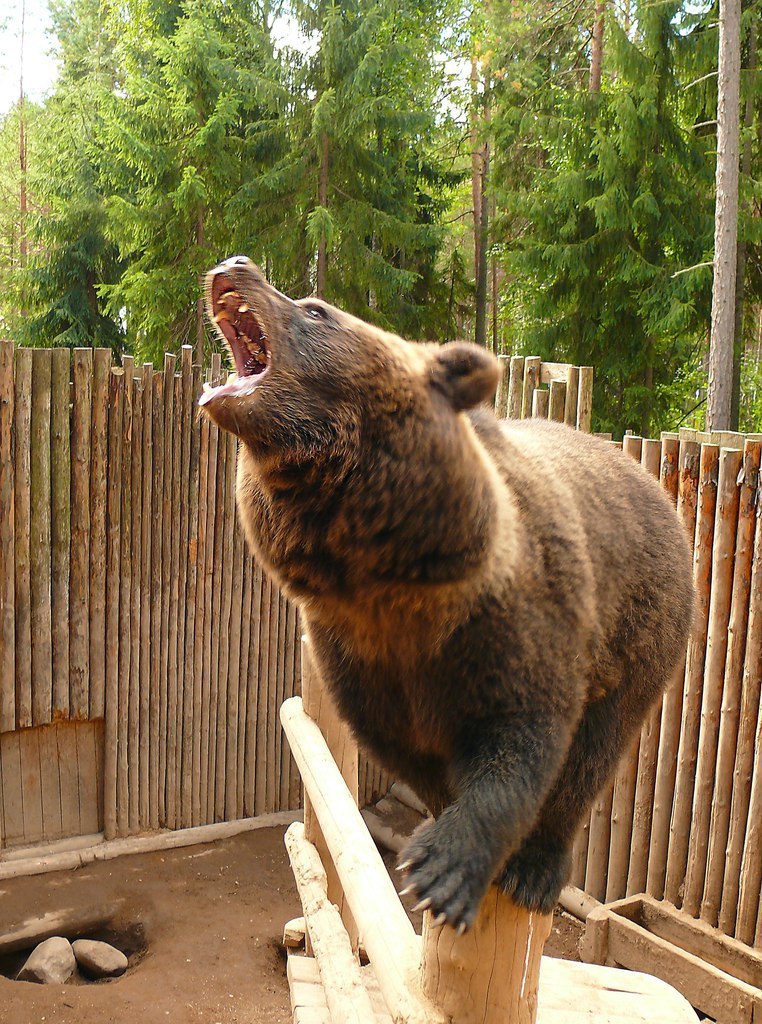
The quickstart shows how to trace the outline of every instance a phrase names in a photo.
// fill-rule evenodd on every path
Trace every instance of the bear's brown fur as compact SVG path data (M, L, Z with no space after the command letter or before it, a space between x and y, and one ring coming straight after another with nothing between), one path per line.
M692 608L691 559L677 516L656 482L626 456L596 438L538 420L501 423L481 403L492 397L497 379L497 360L475 345L413 345L314 299L295 302L273 289L248 260L238 256L208 275L208 308L231 346L240 377L201 398L208 415L239 436L238 503L248 538L259 559L301 609L321 676L359 739L398 777L413 785L437 817L415 833L403 856L410 883L424 904L456 926L468 927L489 884L496 879L521 905L550 910L567 878L571 843L580 821L684 652Z

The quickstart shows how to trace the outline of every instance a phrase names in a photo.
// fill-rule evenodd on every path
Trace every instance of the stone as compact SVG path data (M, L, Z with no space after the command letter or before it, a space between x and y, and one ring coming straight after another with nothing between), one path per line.
M18 980L47 984L60 984L65 982L70 978L76 967L76 959L69 940L63 937L57 936L47 939L35 947L17 976Z
M84 939L77 939L72 944L73 952L79 967L91 977L98 978L118 977L126 971L128 966L128 958L119 950L106 942Z

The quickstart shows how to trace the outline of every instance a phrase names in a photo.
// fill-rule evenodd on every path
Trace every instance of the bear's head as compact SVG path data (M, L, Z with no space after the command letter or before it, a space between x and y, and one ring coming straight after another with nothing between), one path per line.
M344 554L352 537L369 551L375 543L395 547L382 560L393 561L398 572L406 562L403 550L429 549L433 535L432 514L452 517L438 541L455 555L470 519L466 497L479 492L473 470L476 437L464 411L493 398L498 379L498 361L484 349L463 342L444 345L410 343L314 298L293 300L273 288L249 259L239 256L227 260L206 275L207 312L229 348L238 375L225 384L205 390L200 402L204 412L243 443L237 496L246 503L247 533L267 563L282 577L287 574L278 550L287 525L274 519L301 519L299 547L309 549L308 526L319 523L327 538L341 534Z

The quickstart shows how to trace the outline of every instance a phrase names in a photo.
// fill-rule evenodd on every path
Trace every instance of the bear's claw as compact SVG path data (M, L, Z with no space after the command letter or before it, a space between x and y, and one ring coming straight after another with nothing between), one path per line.
M515 904L531 911L551 913L568 878L570 865L570 855L567 849L532 843L526 843L510 859L497 879L497 883L503 892L510 896Z

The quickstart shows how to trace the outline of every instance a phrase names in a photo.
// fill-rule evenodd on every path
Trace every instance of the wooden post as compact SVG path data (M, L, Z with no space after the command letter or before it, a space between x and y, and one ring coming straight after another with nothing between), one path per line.
M160 672L161 658L162 592L162 521L164 454L164 375L157 372L152 377L152 450L151 567L151 641L149 721L150 733L149 774L149 819L151 829L158 829L160 820L159 814L160 798L160 748L163 744L163 737L160 732L161 698Z
M14 402L15 424L15 502L14 506L15 580L14 594L16 662L15 666L16 702L16 729L32 726L31 603L30 563L31 497L31 422L32 364L33 350L20 348L15 352L15 381Z
M550 391L537 387L533 393L532 398L532 417L537 418L548 419L549 399Z
M579 384L577 406L576 428L581 431L591 432L593 389L593 367L583 366L579 368Z
M195 411L196 402L201 389L201 367L193 366L190 376L190 402L188 421L184 427L189 432L188 441L190 446L187 481L188 506L187 562L184 617L185 621L183 721L181 809L182 827L190 827L193 823L193 773L194 749L198 744L200 721L195 722L194 715L196 704L196 665L195 652L198 573L200 467L200 423Z
M500 369L500 375L495 398L495 415L500 419L505 419L507 415L510 368L510 357L505 355L500 355L498 358Z
M174 431L175 355L165 354L163 373L163 449L161 523L161 595L160 658L158 682L159 698L159 734L162 738L158 754L158 816L162 825L167 823L169 772L169 665L172 541L172 510L174 506L173 471Z
M464 1024L534 1024L537 1012L540 965L543 948L552 928L552 914L542 915L518 908L493 885L484 899L472 929L461 937L448 925L434 926L429 910L424 914L421 983L424 994L452 1020Z
M154 618L154 607L151 601L152 581L152 543L154 531L152 512L153 488L153 365L147 362L142 368L142 437L143 441L141 486L142 490L140 553L141 571L139 676L139 718L140 744L138 819L140 828L145 829L150 828L150 761L151 755L150 722L152 634L151 629Z
M566 382L558 380L551 380L549 384L549 403L548 416L549 420L556 422L564 422L565 407L566 401Z
M52 649L51 626L51 473L50 469L51 383L52 362L50 349L34 349L32 353L33 366L31 399L30 554L32 713L34 725L48 724L52 717Z
M129 833L129 716L131 641L132 532L132 479L133 379L134 363L132 357L123 356L124 383L122 418L121 482L120 562L119 575L119 618L118 641L119 649L117 722L118 742L117 781L117 828L121 837Z
M70 624L69 667L70 707L72 717L86 719L90 711L89 689L90 619L90 485L93 355L91 349L74 349L72 365L71 481ZM68 373L65 385L68 405Z
M532 413L532 408L533 394L535 390L539 385L541 368L541 358L538 356L527 356L524 361L524 372L523 387L521 409L521 418L529 418Z
M717 445L703 444L700 456L698 500L693 563L693 576L696 595L694 618L687 653L676 779L665 880L665 898L677 906L684 880L687 862L697 753L703 679L712 574L712 557L719 460L719 449Z
M52 654L52 708L54 718L69 716L83 718L88 715L87 690L79 697L76 705L70 708L70 674L69 617L71 537L71 504L70 417L69 413L71 356L69 348L54 348L51 354L51 416L50 435L51 457L51 628Z
M110 349L98 348L93 351L93 370L91 404L89 542L89 624L88 628L89 646L89 717L95 719L104 717L105 686L106 618L106 554L107 550L106 525L109 421L109 383L112 355Z
M516 419L521 418L521 412L523 388L524 357L520 356L512 356L510 360L507 405L507 418L512 419Z
M741 865L739 891L735 935L739 940L749 945L759 941L758 926L758 917L762 903L760 892L762 881L762 704L758 713L753 771L752 775L747 828Z
M741 693L746 648L760 462L760 442L746 441L740 480L739 504L730 616L728 630L727 654L724 669L716 762L714 792L712 797L706 874L700 916L713 926L717 925L725 871L729 833L735 757L739 732Z
M576 428L577 422L577 409L579 389L579 367L575 366L569 366L567 370L566 389L564 413L564 422L572 428Z
M132 538L130 608L130 675L128 705L128 811L129 831L134 834L139 830L140 742L140 693L142 590L142 568L141 553L142 535L143 423L142 394L139 377L135 375L132 382L132 450L130 484L132 493L131 504L131 532Z
M15 574L14 551L15 545L13 429L14 413L14 379L13 368L14 352L12 342L0 341L0 732L13 731L16 726L15 662Z
M707 861L710 819L714 785L721 701L728 641L733 575L733 556L735 548L739 503L739 491L737 480L742 463L742 452L736 449L721 448L717 504L706 656L701 704L701 722L694 790L690 841L682 909L694 916L699 912Z

